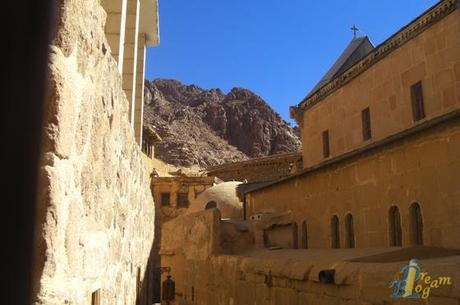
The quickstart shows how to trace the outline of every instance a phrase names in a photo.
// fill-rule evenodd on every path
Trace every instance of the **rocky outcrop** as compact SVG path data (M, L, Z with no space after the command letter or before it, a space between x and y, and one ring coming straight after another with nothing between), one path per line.
M205 167L235 161L281 153L286 153L300 150L300 140L293 128L286 122L261 98L249 90L241 88L233 88L227 95L219 89L205 90L194 85L185 85L175 80L159 79L151 82L146 80L145 93L144 119L145 123L153 125L163 139L155 148L156 157L174 165L185 166L197 165Z

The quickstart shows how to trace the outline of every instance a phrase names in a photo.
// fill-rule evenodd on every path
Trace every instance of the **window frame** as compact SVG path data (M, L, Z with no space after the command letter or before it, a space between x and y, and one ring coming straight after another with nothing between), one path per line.
M177 208L187 208L189 205L190 204L188 198L188 193L184 192L178 192L176 196L177 197L176 200L177 200L176 203ZM181 200L185 198L185 201Z
M161 206L165 207L166 206L171 206L171 193L169 192L161 192L160 196ZM167 198L167 203L165 203L165 201L166 195L168 199Z
M368 107L364 109L363 109L361 113L362 127L362 133L363 141L366 141L371 139L372 137L371 118L370 113L370 108Z
M330 147L329 130L327 129L322 132L323 154L323 158L327 158L330 157Z
M412 109L413 121L416 122L421 120L425 118L426 117L424 104L423 91L422 81L418 81L410 87L411 101Z

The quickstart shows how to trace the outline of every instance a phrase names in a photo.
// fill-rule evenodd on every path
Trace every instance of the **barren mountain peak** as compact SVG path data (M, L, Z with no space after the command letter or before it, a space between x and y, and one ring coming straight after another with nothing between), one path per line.
M174 165L187 167L197 165L203 168L214 165L274 154L291 152L300 150L300 141L295 131L259 96L247 89L239 87L232 88L228 94L217 88L206 90L192 84L186 85L177 80L169 79L157 79L153 81L146 81L144 119L147 124L154 125L163 139L156 147L156 157Z

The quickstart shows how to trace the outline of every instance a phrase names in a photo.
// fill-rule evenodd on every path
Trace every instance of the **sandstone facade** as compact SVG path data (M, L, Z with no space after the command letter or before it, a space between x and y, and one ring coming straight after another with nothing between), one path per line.
M458 5L455 0L445 1L428 11L374 50L342 75L300 103L294 115L301 127L301 138L303 146L303 167L310 167L324 160L323 154L322 133L329 130L330 153L329 158L341 155L409 128L424 120L428 120L456 109L460 108L460 37L459 33L460 21L460 10L454 8ZM420 121L414 123L411 105L411 86L421 81L426 117ZM372 138L363 142L361 120L362 112L365 108L369 108ZM442 14L447 11L452 11L446 17Z
M170 273L176 282L176 304L294 304L358 304L363 305L404 304L415 299L402 299L401 289L408 293L410 280L403 269L412 259L435 278L444 277L446 285L430 284L431 293L423 293L422 288L431 280L414 279L414 284L419 285L419 302L425 304L458 304L460 297L459 281L460 213L459 181L460 165L460 79L457 74L460 61L460 6L457 0L442 0L369 53L358 54L362 57L301 102L292 112L301 129L303 149L303 169L295 174L270 182L240 188L245 204L247 220L232 219L230 223L220 219L218 211L201 211L176 218L162 228L161 264L170 267ZM390 284L401 273L401 284L393 296ZM350 53L344 62L357 54ZM234 230L228 230L227 225L232 225Z
M460 297L458 269L460 265L460 258L454 254L459 251L431 248L405 248L339 249L335 250L321 249L297 250L287 249L271 250L265 249L261 250L253 249L252 230L244 230L236 223L230 224L220 219L221 215L218 210L214 209L181 216L164 225L160 252L162 265L171 269L161 277L165 280L168 274L174 279L176 291L174 304L183 305L197 304L202 305L225 305L246 304L269 305L338 304L363 305L402 304L400 300L390 298L391 290L388 286L408 260L415 255L420 259L420 267L434 276L450 276L451 285L433 289L423 303L432 305L456 304ZM334 280L328 284L320 280L319 272L331 269L335 270ZM229 234L228 225L233 226L233 232Z
M126 92L122 90L122 76L104 30L108 14L97 0L58 1L57 23L51 48L49 67L49 93L43 138L44 146L41 165L39 208L35 262L36 304L90 304L99 300L101 304L144 304L147 300L146 295L141 294L148 282L147 264L154 237L154 206L149 184L149 176L128 114L131 104Z
M422 245L459 248L460 242L460 216L458 184L459 160L459 139L460 78L456 67L460 65L460 12L457 1L443 0L431 8L340 75L301 102L293 111L301 127L303 146L303 169L298 174L248 192L248 216L267 218L271 212L273 219L266 222L262 231L278 224L292 226L278 235L284 236L283 245L304 245L313 248L372 247ZM365 132L371 130L370 138L364 138ZM261 231L257 240L263 242ZM416 117L419 112L419 104L423 115Z
M413 245L410 206L416 202L420 206L423 222L423 245L458 248L460 244L460 217L458 185L460 169L460 117L457 118L424 132L386 146L305 173L252 192L247 196L248 216L270 214L279 216L266 222L264 228L268 228L272 224L294 224L297 231L287 231L283 237L284 243L298 244L300 249L304 239L309 248L330 248L333 237L331 226L331 218L337 215L339 224L339 247L347 247L347 229L345 220L347 215L352 215L355 247L381 247L390 246L390 225L389 212L392 207L397 207L401 216L402 246Z
M152 251L150 258L151 265L155 268L152 279L153 291L153 295L155 300L159 301L161 293L160 291L161 283L160 269L161 265L159 255L163 224L175 218L188 212L191 203L195 200L198 195L211 187L221 181L213 177L191 177L185 176L167 177L160 171L160 177L152 177L151 182L151 190L155 203L155 216L154 220L155 228L155 240L153 244Z

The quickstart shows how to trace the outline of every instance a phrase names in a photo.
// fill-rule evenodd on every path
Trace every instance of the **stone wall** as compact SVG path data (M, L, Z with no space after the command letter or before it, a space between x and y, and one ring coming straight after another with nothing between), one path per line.
M427 120L451 111L460 107L460 10L457 9L384 57L366 70L310 108L304 111L301 120L301 137L303 148L303 167L309 167L324 160L323 153L322 132L329 129L330 156L335 157L414 126L418 123L413 121L410 86L421 80L425 112ZM363 141L361 112L369 106L372 135L371 140ZM450 1L440 1L439 8L444 4Z
M215 177L208 176L208 177L161 177L152 177L151 186L155 202L158 202L158 208L166 219L176 217L184 213L185 211L197 197L201 193L219 182ZM178 201L179 194L186 196L187 202L181 206ZM161 200L162 194L169 194L169 203L164 205Z
M302 156L301 152L292 153L279 154L266 157L258 158L215 166L207 169L207 174L210 176L215 176L224 181L240 181L257 182L274 180L282 178L302 169Z
M272 305L299 305L312 304L335 305L339 304L364 305L405 304L408 300L394 299L390 297L392 290L389 286L390 281L398 278L398 273L411 257L418 257L421 269L434 278L441 276L450 277L451 285L434 288L430 291L429 298L417 302L434 305L449 304L456 304L460 298L459 281L460 258L454 254L459 251L448 251L432 248L341 249L263 250L251 249L250 243L240 244L238 253L227 253L224 245L229 246L224 227L231 224L219 220L218 210L208 210L182 216L167 223L162 229L161 266L170 268L170 272L162 274L163 281L169 273L175 282L175 301L170 304L179 305L233 305L237 304ZM319 273L323 270L335 270L334 279L329 283L325 283L320 280ZM233 238L233 243L244 238L244 234L239 238Z
M98 0L57 0L57 20L54 39L50 48L51 55L49 65L49 96L43 136L44 148L42 155L39 218L35 266L36 304L91 304L92 294L99 290L101 304L135 304L138 298L143 305L145 300L140 294L142 281L149 282L144 276L154 236L154 206L149 184L149 174L144 165L140 148L136 142L128 116L129 103L122 89L121 78L104 33L106 14Z
M270 305L307 305L311 304L332 305L397 305L411 302L406 299L391 299L392 290L388 284L396 278L399 271L408 261L385 263L351 263L347 261L334 262L334 255L324 250L311 253L307 250L299 250L295 253L291 250L279 250L270 252L256 253L260 257L248 256L218 255L212 256L207 261L192 261L184 262L176 266L183 268L186 277L173 276L176 283L176 300L174 304L181 305L234 305L239 304ZM414 303L433 305L456 305L459 299L458 273L454 271L460 266L458 259L454 261L445 258L433 261L426 260L421 263L424 269L437 276L447 275L451 277L453 285L432 289L428 299L417 299ZM336 268L336 282L329 284L321 283L318 277L319 271ZM348 253L349 256L367 255L363 253Z
M397 207L401 216L402 238L402 246L411 245L411 219L410 206L414 203L418 203L421 209L423 245L458 248L460 244L460 195L459 191L460 171L460 119L458 110L456 117L425 130L345 159L338 159L334 162L320 167L313 167L301 174L264 188L251 192L248 199L248 216L271 213L275 215L282 213L286 215L282 223L296 222L300 231L305 220L308 243L310 248L330 248L332 239L331 219L334 215L338 217L340 247L345 247L347 229L345 223L346 215L352 215L355 247L390 247L390 229L389 212L391 207ZM300 238L306 233L299 231L298 237Z
M160 276L157 271L161 265L159 253L160 249L160 241L162 237L162 228L163 224L187 212L190 204L195 199L197 195L213 185L216 182L215 177L163 177L160 172L160 177L152 177L151 182L151 189L154 200L157 203L155 207L155 240L152 249L151 264L155 269L153 283L154 287L154 296L159 302L160 292ZM177 201L179 192L187 195L188 201L186 206L179 207ZM170 204L165 206L163 204L161 198L163 193L168 193L170 197ZM158 162L163 162L155 159L149 159Z

